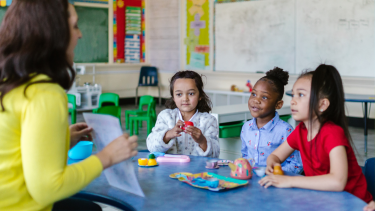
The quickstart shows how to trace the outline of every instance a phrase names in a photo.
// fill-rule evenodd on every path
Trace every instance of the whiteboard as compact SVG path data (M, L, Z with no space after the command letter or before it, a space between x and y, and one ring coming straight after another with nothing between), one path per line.
M295 0L269 0L265 1L256 1L216 4L215 9L215 71L241 71L246 72L267 71L277 66L289 72L295 73Z
M177 72L180 68L180 50L179 27L179 1L173 0L148 0L147 4L148 8L147 11L148 31L146 32L148 37L148 51L149 61L151 65L158 67L159 71L164 72Z
M315 68L322 62L333 65L339 70L340 74L346 76L375 77L375 30L374 26L375 12L375 0L297 0L296 5L296 72L298 73L307 68Z

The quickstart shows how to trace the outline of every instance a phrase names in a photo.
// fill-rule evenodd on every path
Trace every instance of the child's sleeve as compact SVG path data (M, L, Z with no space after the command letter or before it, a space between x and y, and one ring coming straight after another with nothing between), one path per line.
M301 153L297 150L296 150L282 163L282 167L283 171L287 171L292 172L297 174L301 174L303 170L302 160L300 154ZM290 135L293 131L292 127L291 127L286 130L285 138L286 136L287 138L288 141L290 136ZM289 142L288 143L289 145Z
M241 146L241 150L242 158L249 159L248 150L245 139L246 137L244 133L244 127L243 125L241 132L241 136L240 134L242 144Z
M164 110L158 115L156 123L152 131L148 136L146 141L148 150L151 152L162 152L164 153L174 145L176 139L175 138L170 140L168 144L166 144L163 140L163 139L165 135L171 128L168 126L167 121L168 118L172 118L172 116L168 110Z
M204 122L208 126L202 128L206 128L204 132L203 130L202 132L207 141L207 147L206 151L204 151L198 146L200 145L196 145L196 149L198 153L199 156L203 156L210 157L218 158L220 153L220 147L218 137L218 133L219 131L217 119L208 113L206 120L205 118Z

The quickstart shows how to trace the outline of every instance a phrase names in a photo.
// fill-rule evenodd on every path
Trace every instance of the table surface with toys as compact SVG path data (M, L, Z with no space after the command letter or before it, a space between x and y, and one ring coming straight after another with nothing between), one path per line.
M311 210L361 210L366 205L365 202L349 193L345 192L327 192L293 188L285 188L285 189L270 187L266 189L257 183L262 178L256 175L260 172L254 173L256 168L249 172L244 161L246 159L238 159L234 161L234 165L228 165L229 162L206 157L190 156L189 162L182 161L180 162L166 162L161 159L170 159L167 157L163 158L157 157L158 166L151 168L144 168L139 166L138 158L149 158L149 153L143 152L139 152L137 156L132 160L138 180L145 195L143 198L110 186L103 174L87 186L83 191L95 193L111 197L126 202L138 210L229 210L233 209L238 210L302 210L306 211ZM252 175L251 179L243 180L237 179L242 177L248 178L250 173ZM298 176L296 175L285 172L286 175ZM214 160L220 161L217 164ZM244 170L243 174L240 172Z

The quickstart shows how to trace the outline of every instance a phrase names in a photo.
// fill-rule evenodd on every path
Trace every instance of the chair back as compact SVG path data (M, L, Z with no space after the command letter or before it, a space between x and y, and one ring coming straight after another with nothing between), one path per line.
M119 109L122 109L118 106L105 106L103 107L99 107L97 111L98 114L107 114L115 117L119 117L118 116Z
M71 94L67 94L68 102L68 103L73 105L72 106L70 109L74 109L75 111L76 107L76 96Z
M135 211L136 209L129 204L123 201L120 201L116 199L106 196L94 193L82 191L72 196L72 198L85 199L91 201L93 201L106 204L117 208L121 210L128 211Z
M114 103L115 106L119 106L119 95L114 93L102 93L99 98L99 107L102 107L102 104L105 103Z
M140 68L142 69L141 70L140 73L138 86L158 86L158 76L157 69L156 67L144 66Z
M370 195L375 196L375 157L374 157L366 160L365 165L365 175L367 183L367 190L372 194Z
M156 101L153 97L152 100L149 105L147 109L147 116L150 116L156 119Z
M154 99L154 97L149 95L145 95L140 97L139 108L140 111L143 110L143 106L151 104L151 103Z

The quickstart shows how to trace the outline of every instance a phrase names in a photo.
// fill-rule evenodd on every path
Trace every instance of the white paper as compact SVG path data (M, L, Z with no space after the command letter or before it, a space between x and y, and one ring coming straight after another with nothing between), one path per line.
M112 141L123 134L119 123L118 118L108 115L87 113L83 113L84 118L89 127L93 127L93 141L98 151L100 151L107 145ZM140 186L136 177L135 172L133 165L130 160L126 160L104 170L105 175L110 185L123 190L134 194L140 196L144 197L145 196Z

